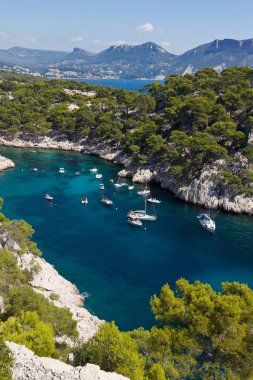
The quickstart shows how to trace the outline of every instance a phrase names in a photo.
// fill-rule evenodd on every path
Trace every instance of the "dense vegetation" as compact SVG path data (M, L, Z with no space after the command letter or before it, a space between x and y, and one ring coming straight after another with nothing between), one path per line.
M0 295L3 300L4 309L0 310L0 378L6 380L10 378L9 369L8 369L12 362L9 351L5 345L3 340L9 340L19 344L24 344L38 355L51 357L51 356L64 359L70 350L64 345L56 345L54 337L67 335L74 340L77 336L76 322L72 320L72 315L69 310L57 307L42 295L35 292L29 284L34 274L40 270L38 264L31 265L31 271L23 271L19 268L9 245L18 244L20 248L17 253L21 255L27 252L32 252L35 254L41 254L35 243L30 241L33 231L30 225L23 221L10 220L0 213L0 243L2 248L0 250ZM2 204L2 200L0 198L0 208Z
M180 181L189 181L197 177L204 166L211 165L217 160L223 160L223 169L220 173L221 182L231 189L234 194L245 192L252 195L252 171L249 164L253 162L253 147L248 144L253 125L253 70L243 67L226 69L219 75L212 69L204 69L193 75L188 74L182 77L172 75L167 78L164 85L157 82L146 87L143 94L131 91L89 85L73 81L36 79L29 76L1 73L2 81L0 85L0 134L13 136L19 133L33 136L51 134L65 134L69 139L79 140L88 136L91 141L98 140L117 147L126 152L133 161L143 165L147 163L153 165L164 163L170 166L169 175ZM248 159L246 166L235 172L233 165L239 160L238 152ZM90 90L95 91L94 97L86 93Z
M151 380L202 379L233 380L231 379L242 380L250 379L253 372L253 338L252 334L253 318L253 291L245 285L237 283L223 283L221 292L215 292L210 285L203 284L198 281L192 284L182 278L176 282L176 288L173 292L168 285L163 285L160 295L151 297L151 308L158 323L148 331L142 328L129 332L120 332L113 322L101 326L99 333L87 343L82 345L76 350L75 359L75 364L80 365L90 362L99 364L101 368L110 371L116 371L135 380L147 379Z

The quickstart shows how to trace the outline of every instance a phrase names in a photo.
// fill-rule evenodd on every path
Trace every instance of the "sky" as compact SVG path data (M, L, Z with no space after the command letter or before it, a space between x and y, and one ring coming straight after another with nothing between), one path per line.
M253 0L123 0L7 0L1 1L0 16L0 49L5 49L15 46L43 49L66 51L71 51L76 46L92 52L98 52L112 45L127 44L138 44L150 41L157 43L171 53L180 54L190 49L213 40L226 38L241 39L253 38Z

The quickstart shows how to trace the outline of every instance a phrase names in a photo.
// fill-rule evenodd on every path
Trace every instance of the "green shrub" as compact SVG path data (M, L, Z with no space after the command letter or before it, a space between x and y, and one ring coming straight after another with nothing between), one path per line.
M1 334L0 335L0 379L3 380L11 380L12 378L10 369L13 361L12 358L11 353L9 349L6 345Z
M4 295L4 300L6 312L7 316L19 316L21 313L21 311L36 311L41 321L46 323L50 323L53 327L55 334L60 336L65 335L73 336L74 337L78 335L76 327L76 321L73 321L72 315L68 309L61 308L57 307L52 303L46 299L43 295L36 293L31 287L26 285L27 286L9 288Z
M53 329L51 324L40 321L37 313L28 311L21 311L21 315L17 317L12 317L8 318L6 322L2 322L0 325L0 331L6 341L7 340L12 341L18 344L24 344L27 348L31 349L34 353L40 356L51 356L55 350L54 335Z

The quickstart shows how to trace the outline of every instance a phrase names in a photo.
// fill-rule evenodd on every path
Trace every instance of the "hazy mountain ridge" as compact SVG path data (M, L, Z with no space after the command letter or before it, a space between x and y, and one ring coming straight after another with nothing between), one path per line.
M68 76L70 71L75 76L87 78L100 78L104 77L121 78L138 78L142 77L151 78L166 76L174 73L183 74L187 72L193 73L204 67L212 67L219 71L229 66L246 66L253 67L253 39L241 40L228 39L220 40L216 40L196 47L180 55L175 55L153 42L148 42L138 45L114 45L98 53L93 53L78 47L74 48L72 52L21 48L22 47L15 47L5 50L0 48L0 68L20 71L24 70L34 71L51 76ZM18 69L14 67L16 65L20 66Z

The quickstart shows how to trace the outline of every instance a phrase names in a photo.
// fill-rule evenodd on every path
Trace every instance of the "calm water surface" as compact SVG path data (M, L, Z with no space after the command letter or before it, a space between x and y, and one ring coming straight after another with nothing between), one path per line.
M130 329L140 326L150 327L154 320L149 309L149 300L154 293L158 293L162 285L167 282L173 286L177 278L185 277L191 281L198 280L209 282L218 290L221 281L239 281L247 283L253 288L253 218L219 213L215 214L217 233L213 235L202 229L196 218L200 208L187 205L176 200L167 192L156 187L151 188L153 195L163 201L156 208L159 220L145 224L146 229L139 229L126 224L126 214L128 210L143 207L143 198L137 195L138 185L133 192L122 189L115 192L109 178L115 178L120 167L96 158L71 152L39 151L0 147L0 153L14 160L16 167L0 174L0 196L5 199L4 212L9 218L24 218L37 230L34 237L43 253L44 258L55 266L62 275L77 285L80 291L87 293L86 305L91 312L106 320L115 320L121 329ZM100 204L99 181L88 170L95 165L103 175L106 195L113 199L115 207L107 208ZM54 207L44 200L43 196L47 191L54 196ZM80 197L87 194L89 201L88 205L81 205ZM67 174L58 174L59 167L65 167ZM76 170L81 172L80 176L75 175ZM38 168L38 172L33 171L34 166Z
M162 80L142 79L138 79L134 80L130 79L95 79L89 80L81 79L77 79L77 81L81 82L85 82L91 84L97 85L108 86L116 88L122 88L126 90L133 90L137 91L143 88L145 85L150 84L157 82L164 83L164 81Z

